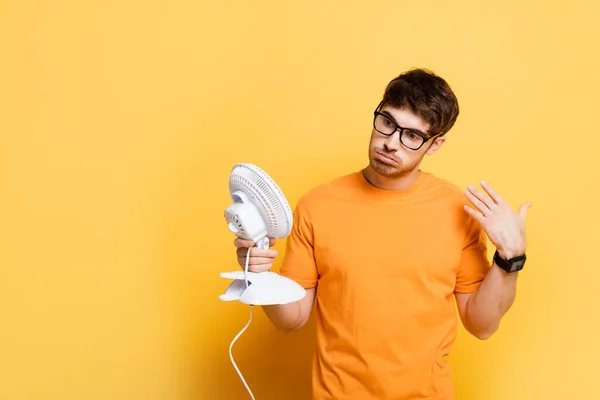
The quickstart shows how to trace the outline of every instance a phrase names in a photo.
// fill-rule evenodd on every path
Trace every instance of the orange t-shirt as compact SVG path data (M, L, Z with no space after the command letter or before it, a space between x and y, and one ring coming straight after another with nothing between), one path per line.
M313 366L313 400L454 399L450 367L445 358L455 339L458 318L455 309L454 292L471 293L478 287L489 269L486 251L487 239L479 224L464 211L463 205L469 203L461 191L451 184L428 173L421 172L416 182L409 188L395 191L378 189L368 183L361 172L355 172L318 187L299 200L295 211L293 231L288 238L285 257L279 273L296 281L306 288L316 287L317 343Z

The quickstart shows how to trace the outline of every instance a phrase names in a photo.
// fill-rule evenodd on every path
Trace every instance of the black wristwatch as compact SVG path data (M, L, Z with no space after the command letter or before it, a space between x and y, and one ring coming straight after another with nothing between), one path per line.
M503 259L499 254L496 249L493 259L496 264L501 268L508 273L516 272L522 270L524 266L526 260L526 256L525 254L513 258L508 260Z

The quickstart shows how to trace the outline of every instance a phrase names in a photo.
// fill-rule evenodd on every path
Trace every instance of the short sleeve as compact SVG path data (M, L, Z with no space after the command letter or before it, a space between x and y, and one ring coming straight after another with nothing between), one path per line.
M314 253L314 236L312 227L305 202L301 199L294 212L293 226L290 234L287 239L286 248L286 252L279 273L283 276L287 277L295 281L306 289L317 286L318 274Z
M465 236L463 249L461 254L461 258L456 281L455 292L460 293L473 293L481 284L489 270L490 264L487 258L487 236L478 222L472 216L467 216L465 227Z

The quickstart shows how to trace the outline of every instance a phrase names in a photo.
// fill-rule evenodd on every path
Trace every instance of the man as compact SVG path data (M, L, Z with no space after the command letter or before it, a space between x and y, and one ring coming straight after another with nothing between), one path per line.
M359 400L380 399L454 399L450 367L446 360L455 339L457 324L455 304L464 327L477 338L488 339L498 328L501 319L514 301L518 271L523 267L526 243L524 232L525 218L529 203L524 204L516 215L490 184L480 183L487 195L470 185L464 194L451 184L419 169L423 156L434 154L443 144L459 113L457 99L446 82L429 70L415 69L403 73L389 83L375 113L369 148L369 165L361 171L349 174L318 187L300 199L295 210L293 230L289 237L280 273L298 282L308 291L305 298L292 304L264 306L264 310L275 326L286 332L294 332L306 324L316 299L317 343L313 366L313 399ZM276 256L276 251L253 248L250 253L249 270L258 272L268 270ZM243 267L250 242L236 238L238 261ZM491 263L487 259L487 237L497 250Z

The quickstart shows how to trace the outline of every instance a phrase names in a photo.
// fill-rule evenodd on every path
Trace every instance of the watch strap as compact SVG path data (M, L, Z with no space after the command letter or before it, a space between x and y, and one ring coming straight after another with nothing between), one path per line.
M511 273L519 271L523 269L526 259L526 255L524 254L520 256L515 257L511 259L507 260L503 259L499 254L497 249L494 254L494 258L493 259L497 266L498 266L508 273Z

